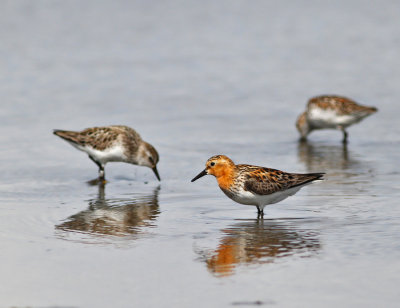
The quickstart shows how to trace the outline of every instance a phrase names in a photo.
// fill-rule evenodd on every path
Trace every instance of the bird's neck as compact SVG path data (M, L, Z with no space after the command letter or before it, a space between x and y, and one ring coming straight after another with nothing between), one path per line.
M222 169L215 175L216 177L220 188L226 190L230 188L234 181L235 171L235 167L227 167Z

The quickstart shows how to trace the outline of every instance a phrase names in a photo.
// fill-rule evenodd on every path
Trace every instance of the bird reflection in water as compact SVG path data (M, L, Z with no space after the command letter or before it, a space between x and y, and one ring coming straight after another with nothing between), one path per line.
M62 223L56 226L57 230L68 232L61 235L64 239L70 232L89 234L99 237L112 236L123 237L142 234L147 227L155 227L154 222L159 214L158 196L159 186L150 194L139 194L134 197L129 198L105 199L105 187L104 183L98 183L99 190L97 198L89 200L89 207L85 210L73 215L69 217Z
M317 171L332 171L332 173L338 172L342 174L344 170L350 170L355 168L359 163L358 161L352 158L348 150L348 147L346 143L338 145L316 144L306 141L299 141L298 148L298 157L300 161L306 165L307 171L312 172Z
M236 267L242 264L247 264L245 265L272 263L277 259L297 255L301 257L309 257L315 255L320 248L318 235L315 231L305 230L299 230L292 225L257 219L236 224L229 228L222 230L223 235L217 248L211 252L199 252L206 264L208 269L217 276L228 276L234 274Z

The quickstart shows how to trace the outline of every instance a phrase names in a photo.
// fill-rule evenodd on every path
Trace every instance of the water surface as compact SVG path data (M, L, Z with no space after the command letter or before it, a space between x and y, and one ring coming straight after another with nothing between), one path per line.
M1 163L0 184L0 307L237 307L260 306L297 307L397 307L399 300L400 249L399 168L400 127L398 123L400 88L400 40L399 2L395 1L341 1L330 4L317 1L281 2L247 1L150 1L31 1L17 0L0 3L0 91ZM265 220L257 220L255 208L234 203L219 190L213 177L205 177L193 183L189 181L203 169L206 159L215 154L226 154L238 163L249 163L295 172L326 172L326 180L306 187L292 197L265 209ZM153 144L160 153L159 171L162 181L158 182L150 169L119 163L108 164L106 169L107 185L93 185L89 183L97 174L97 168L86 156L52 134L52 129L82 129L93 125L125 124L136 128L145 140ZM349 142L345 147L337 130L311 133L308 143L299 143L294 123L309 97L326 93L346 95L365 104L377 106L379 112L349 130Z

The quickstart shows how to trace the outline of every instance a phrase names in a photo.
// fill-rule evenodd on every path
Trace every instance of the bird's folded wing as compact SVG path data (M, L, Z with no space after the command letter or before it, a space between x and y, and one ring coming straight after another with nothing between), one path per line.
M298 186L304 185L318 179L322 178L323 173L316 173L302 174L288 173L278 170L267 168L259 168L251 172L251 176L248 176L244 184L244 189L259 195L266 195Z

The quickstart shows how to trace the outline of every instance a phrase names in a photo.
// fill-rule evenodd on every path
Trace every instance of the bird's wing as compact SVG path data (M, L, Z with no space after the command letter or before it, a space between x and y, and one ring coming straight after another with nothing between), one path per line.
M351 114L358 114L362 116L368 115L377 111L377 108L373 107L365 106L359 104L353 100L349 98L341 96L331 95L324 95L320 96L314 97L309 100L307 107L309 110L315 107L335 110L338 114L342 115Z
M324 173L315 173L303 174L289 173L274 169L261 167L249 166L250 168L246 173L244 185L244 189L259 195L266 195L298 186L303 185L318 179L321 179Z
M99 150L103 150L116 140L118 136L118 132L107 127L92 127L94 128L89 128L79 132L72 131L54 130L54 134L66 140L67 141L80 146L89 146L95 149Z

